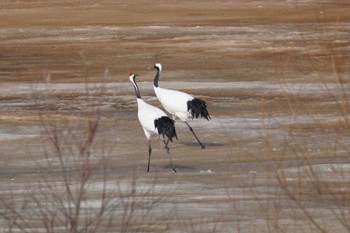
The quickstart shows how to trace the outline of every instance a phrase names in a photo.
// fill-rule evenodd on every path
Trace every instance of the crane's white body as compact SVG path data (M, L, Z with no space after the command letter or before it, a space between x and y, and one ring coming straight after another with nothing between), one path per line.
M155 63L154 67L157 71L153 81L153 85L155 93L158 99L166 111L170 113L175 121L176 117L183 121L188 127L200 145L203 150L206 147L200 141L187 121L189 117L196 118L200 115L208 120L211 118L206 108L206 104L203 100L196 98L191 95L184 92L162 88L159 87L158 83L161 71L162 71L162 65L159 63Z
M173 137L177 138L176 131L174 125L174 121L169 118L164 111L160 109L149 104L142 100L140 92L136 83L136 74L130 74L129 77L130 80L133 85L137 99L138 113L138 119L144 131L144 133L148 141L149 148L148 150L149 154L148 161L147 172L149 172L150 162L152 149L151 144L150 138L152 134L159 135L163 135L163 140L170 162L172 168L175 173L176 171L172 162L172 158L169 152L168 142L171 141ZM169 139L166 143L165 135Z
M167 116L165 112L158 108L153 106L138 98L137 100L138 110L138 118L141 125L144 131L145 135L148 140L150 140L151 135L154 134L158 135L158 132L156 128L154 123L155 119L161 118L163 116Z
M154 90L158 99L166 111L170 113L175 121L176 117L183 121L187 121L188 117L192 116L190 115L188 111L187 102L193 100L194 98L193 96L186 93L180 91L167 89L154 86Z

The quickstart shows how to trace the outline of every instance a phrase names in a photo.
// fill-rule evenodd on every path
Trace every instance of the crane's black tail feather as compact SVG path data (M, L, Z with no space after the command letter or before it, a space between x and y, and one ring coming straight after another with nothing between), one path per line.
M174 136L177 140L177 136L174 123L175 121L166 116L162 116L162 117L155 120L154 123L155 127L157 128L159 136L160 135L167 136L170 141L171 141L171 143Z
M189 111L193 119L195 116L197 119L200 114L202 118L203 117L208 120L212 119L211 118L207 110L206 103L206 102L200 99L195 98L192 100L187 102L188 111Z

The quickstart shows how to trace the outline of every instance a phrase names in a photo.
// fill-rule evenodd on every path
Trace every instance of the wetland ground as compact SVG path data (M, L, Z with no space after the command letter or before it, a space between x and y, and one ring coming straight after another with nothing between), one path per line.
M0 9L0 232L350 232L350 206L348 194L350 190L350 116L350 85L349 81L350 27L349 3L345 1L217 1L185 1L171 0L160 3L156 1L49 1L33 0L29 1L1 1ZM189 122L208 149L201 150L184 123L176 122L179 140L169 145L178 173L173 173L169 166L168 159L158 139L153 137L153 154L150 173L146 173L147 157L147 142L137 119L134 91L128 79L128 72L137 72L142 96L148 102L160 107L151 87L155 71L149 68L156 62L161 62L164 68L159 85L185 91L203 99L207 102L212 121L197 119Z

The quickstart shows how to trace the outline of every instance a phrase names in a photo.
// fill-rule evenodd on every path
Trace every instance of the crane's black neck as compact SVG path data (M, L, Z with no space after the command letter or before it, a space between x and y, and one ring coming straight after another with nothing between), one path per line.
M141 99L140 91L139 90L138 86L136 82L136 76L134 76L133 79L133 85L135 92L137 98L140 99Z
M154 78L154 82L153 83L154 87L158 87L158 83L160 74L160 69L158 67L154 67L157 69L157 72Z

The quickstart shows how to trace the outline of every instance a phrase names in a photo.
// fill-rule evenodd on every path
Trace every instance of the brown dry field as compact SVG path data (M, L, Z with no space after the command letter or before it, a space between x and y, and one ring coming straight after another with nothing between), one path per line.
M57 232L350 232L350 165L349 149L350 141L350 78L349 74L350 34L350 3L346 1L231 1L194 1L171 0L163 1L66 1L40 0L18 1L0 1L0 232L49 232L44 225L50 221ZM160 107L151 87L155 69L149 69L157 61L164 65L159 85L188 92L206 101L212 120L195 119L188 121L207 148L202 151L184 123L176 121L178 137L169 147L178 173L173 173L161 143L155 136L152 140L153 150L150 173L146 173L147 157L147 142L137 119L137 108L133 89L128 79L129 72L137 72L141 93L146 101ZM66 183L78 194L84 169L90 170L84 191L77 231L68 231L70 225L54 218L63 215L62 206L75 206L76 196L71 201L65 193ZM97 222L88 223L98 210L105 184L111 205L98 230L91 230ZM92 136L93 122L99 122L96 131ZM112 219L109 223L107 216L112 213ZM84 168L84 160L90 164ZM59 163L60 154L64 165Z

